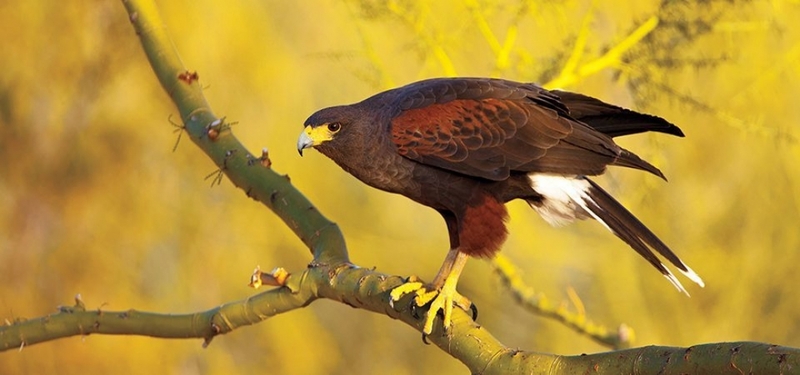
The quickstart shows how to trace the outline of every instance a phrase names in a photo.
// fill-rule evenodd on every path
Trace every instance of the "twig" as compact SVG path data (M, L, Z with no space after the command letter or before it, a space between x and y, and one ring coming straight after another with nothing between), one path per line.
M616 331L612 331L602 325L597 324L588 319L580 299L574 291L568 292L570 299L576 308L575 312L568 310L566 302L558 305L552 303L544 294L535 292L530 286L526 285L518 270L508 258L501 254L497 254L493 259L492 263L505 286L510 290L514 298L524 307L535 314L551 318L561 322L575 331L588 337L605 346L616 349L629 347L633 337L633 330L623 324Z
M559 75L545 84L544 86L550 88L562 88L570 86L580 80L596 73L606 68L617 65L620 61L622 55L633 47L657 27L660 20L656 15L652 16L625 38L601 56L584 64L579 67L567 70L566 66ZM576 42L576 49L580 43L580 36ZM573 50L573 56L577 51Z

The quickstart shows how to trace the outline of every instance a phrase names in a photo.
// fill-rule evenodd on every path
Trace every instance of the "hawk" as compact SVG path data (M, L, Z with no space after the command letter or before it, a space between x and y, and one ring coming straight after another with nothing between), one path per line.
M508 217L505 203L515 199L524 200L551 225L562 225L577 219L594 218L630 246L671 282L678 290L688 294L680 282L655 254L663 257L692 281L703 287L702 279L672 252L667 245L610 195L588 177L603 174L609 165L638 169L665 178L657 168L614 142L612 137L654 131L683 137L682 130L662 118L629 110L577 93L545 89L534 84L487 78L440 78L421 81L380 93L358 103L322 109L309 117L297 143L298 152L313 147L367 185L389 192L403 195L440 213L445 220L450 242L450 249L442 266L430 285L410 281L394 289L391 294L393 301L409 293L416 293L415 303L420 306L430 303L423 329L423 334L430 334L438 311L443 311L443 328L450 328L453 304L468 309L472 304L455 289L468 257L490 257L499 251L508 234L505 222Z

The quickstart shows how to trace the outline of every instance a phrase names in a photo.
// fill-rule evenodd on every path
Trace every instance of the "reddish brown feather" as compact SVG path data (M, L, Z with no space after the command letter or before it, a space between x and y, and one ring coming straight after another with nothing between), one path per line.
M454 150L459 149L466 151L487 147L494 147L503 143L505 139L514 135L516 127L510 119L508 105L497 99L479 100L456 100L443 104L434 104L405 111L392 122L392 136L400 154L412 158L423 156L433 156L452 161L462 161L465 155Z
M505 225L508 215L505 205L489 195L485 195L477 200L477 204L467 206L464 213L460 218L459 231L459 251L471 256L488 258L498 252L507 238L508 232Z
M518 135L518 129L528 124L528 110L515 101L492 98L478 99L459 99L405 110L392 121L392 138L400 155L427 164L473 176L494 180L502 180L508 177L510 168L533 155L539 158L543 153L543 145L554 144L546 137L526 137L520 138L524 151L515 156L514 150L498 150L509 140Z

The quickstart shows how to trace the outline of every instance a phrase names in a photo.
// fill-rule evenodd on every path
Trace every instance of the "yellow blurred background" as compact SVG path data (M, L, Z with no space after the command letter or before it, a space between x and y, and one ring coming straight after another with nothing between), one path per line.
M255 153L268 146L274 169L290 175L293 183L344 230L353 262L391 274L433 277L447 250L446 228L439 215L404 198L369 189L315 151L300 159L294 145L306 117L321 107L358 101L376 92L421 79L445 75L488 76L545 83L560 76L566 66L577 75L559 82L563 88L664 117L683 128L687 138L641 134L618 142L663 169L670 183L642 173L618 168L599 180L706 280L706 289L689 286L692 299L681 295L631 249L593 221L552 229L523 203L511 204L510 238L503 250L525 273L525 281L554 300L566 299L566 288L575 288L592 320L614 327L622 322L636 329L637 345L686 345L744 339L800 347L800 143L800 29L800 2L784 0L755 2L623 1L565 0L546 5L526 0L402 2L328 0L297 2L264 0L204 1L177 0L158 4L186 67L197 71L214 112L237 122L232 131ZM255 265L302 270L311 257L301 242L270 212L225 181L211 188L206 176L216 167L186 138L172 151L177 135L167 119L178 114L155 79L120 1L73 1L65 6L42 0L0 3L3 63L0 78L0 318L11 319L47 315L80 293L89 308L184 313L203 310L254 294L245 284ZM467 369L439 349L421 344L419 332L388 318L326 300L215 339L206 350L199 340L169 340L121 336L74 337L0 353L0 374L73 374L96 373L220 374L265 372L287 374L419 374L462 373ZM509 347L563 354L604 351L603 347L554 322L531 315L513 303L487 262L472 260L459 286L482 310L479 322ZM592 71L592 64L654 18L658 25L620 55Z

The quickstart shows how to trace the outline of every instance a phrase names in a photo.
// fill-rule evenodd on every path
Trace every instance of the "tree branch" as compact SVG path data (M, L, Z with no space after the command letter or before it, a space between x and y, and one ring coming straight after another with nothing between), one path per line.
M509 289L517 302L525 308L535 314L553 319L562 323L577 332L584 335L605 346L617 349L629 347L633 338L633 330L624 324L619 326L617 330L613 331L588 319L582 308L575 312L569 310L566 303L554 304L543 293L535 293L533 289L525 284L517 268L503 254L497 254L492 260L492 264L504 285ZM572 295L573 305L578 305L581 301L576 295Z
M233 135L224 121L213 114L204 97L197 73L188 71L183 65L169 37L154 3L150 1L123 0L133 27L139 37L146 55L160 83L177 107L190 139L207 154L234 185L245 191L247 195L263 204L279 216L311 250L316 260L326 262L347 261L348 257L344 239L338 227L326 218L298 191L290 183L288 177L277 174L268 167L270 163L256 162L263 158L268 161L268 153L258 158L249 153Z
M585 18L573 52L568 62L557 77L544 84L545 87L552 88L562 88L570 86L581 79L596 73L608 67L618 65L623 54L632 48L658 26L659 20L658 16L652 16L625 38L614 46L601 56L578 67L577 60L582 55L591 12Z
M316 298L312 293L312 288L302 285L303 277L291 279L287 286L256 295L241 301L227 303L207 311L188 314L162 314L133 310L121 311L87 310L80 296L76 296L74 306L59 306L57 312L43 317L9 323L0 329L0 351L16 348L22 349L27 346L56 339L80 335L85 336L92 334L108 334L115 335L132 334L160 338L203 338L207 344L216 335L229 332L236 328L260 322L275 315L308 305Z

